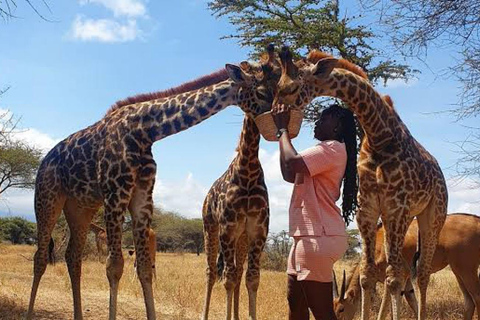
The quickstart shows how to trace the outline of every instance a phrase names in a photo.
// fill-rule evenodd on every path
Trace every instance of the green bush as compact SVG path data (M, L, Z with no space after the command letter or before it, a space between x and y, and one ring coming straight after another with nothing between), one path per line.
M36 224L25 219L20 217L8 217L6 218L0 218L0 239L3 241L8 241L14 244L33 244L36 240Z

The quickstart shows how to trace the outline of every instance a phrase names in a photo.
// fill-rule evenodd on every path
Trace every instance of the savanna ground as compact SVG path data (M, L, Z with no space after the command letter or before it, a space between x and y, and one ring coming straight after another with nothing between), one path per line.
M199 319L203 304L205 280L205 256L190 254L157 254L157 272L155 296L158 319L175 320ZM32 278L33 262L26 260L33 257L36 246L22 246L0 245L0 319L21 319L27 308ZM42 279L35 308L35 319L73 319L73 310L69 277L65 262L59 262L55 265L48 267ZM432 276L429 292L428 319L462 319L463 299L451 270L444 270ZM105 272L105 264L94 260L86 260L83 265L82 290L84 315L85 319L108 319L109 288ZM262 270L261 283L258 295L258 319L287 319L286 288L285 284L286 278L284 273ZM142 292L138 280L134 279L133 260L125 253L125 266L120 288L118 304L118 319L145 319L145 314ZM214 289L211 307L211 319L222 319L224 308L224 287L218 283ZM241 304L241 317L246 320L248 310L246 289L242 283ZM351 267L351 262L340 261L336 266L337 274L343 269ZM401 319L414 319L412 312L404 312Z

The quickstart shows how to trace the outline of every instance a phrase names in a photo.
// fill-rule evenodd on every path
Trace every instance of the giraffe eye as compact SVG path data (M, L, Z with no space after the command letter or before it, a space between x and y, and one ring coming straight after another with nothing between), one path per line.
M261 100L267 100L268 98L266 92L262 91L257 91L257 97Z

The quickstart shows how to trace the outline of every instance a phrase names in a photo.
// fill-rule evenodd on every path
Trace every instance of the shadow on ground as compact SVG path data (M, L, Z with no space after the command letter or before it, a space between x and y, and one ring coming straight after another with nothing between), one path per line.
M12 299L5 297L0 297L0 319L5 320L21 320L25 319L26 312L27 310L27 306L20 305ZM65 315L60 312L55 312L43 310L41 308L35 311L35 319L64 319Z
M17 302L10 298L4 297L0 297L0 320L24 320L27 310L27 306L19 305ZM34 315L34 320L59 320L72 319L73 315L72 314L59 311L54 311L42 309L41 306L35 308ZM162 320L192 320L194 319L189 319L182 316L160 314L156 316ZM95 316L89 308L84 311L84 318L89 319L101 319L101 317ZM138 316L133 316L131 317L123 315L123 316L120 315L116 318L124 320L122 319L138 319ZM108 314L105 314L105 319L108 319Z

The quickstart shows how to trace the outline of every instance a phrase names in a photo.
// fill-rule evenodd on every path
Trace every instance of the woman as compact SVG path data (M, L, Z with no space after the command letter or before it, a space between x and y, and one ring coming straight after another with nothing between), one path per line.
M288 133L289 112L278 113L274 117L278 130L281 169L284 180L294 184L294 188L289 211L289 229L294 241L288 260L288 286L289 320L309 319L309 308L316 319L336 319L333 309L332 274L334 262L343 256L347 248L347 235L340 210L335 203L339 199L342 180L344 181L342 202L343 216L347 221L353 215L356 204L357 183L356 170L356 130L353 114L348 110L337 105L332 105L324 110L315 124L314 136L320 143L298 154L292 145Z

